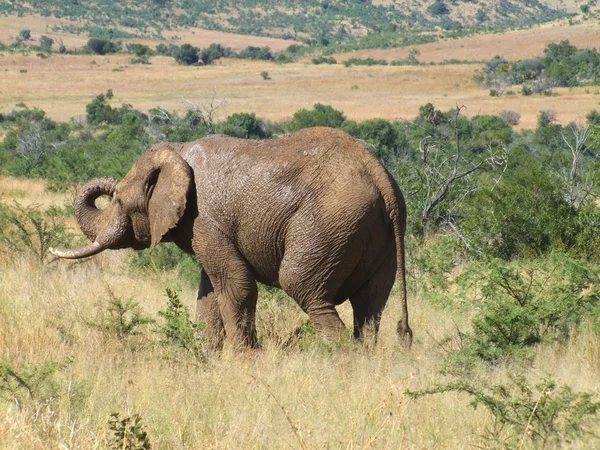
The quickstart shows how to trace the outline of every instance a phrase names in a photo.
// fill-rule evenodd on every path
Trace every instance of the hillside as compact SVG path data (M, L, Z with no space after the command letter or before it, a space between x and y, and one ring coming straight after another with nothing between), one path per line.
M34 0L27 2L0 1L0 13L10 16L26 17L34 14L66 21L53 27L74 34L86 33L93 37L107 37L107 33L116 38L146 38L161 39L172 30L179 30L191 27L249 35L301 40L306 43L350 49L396 46L436 40L429 32L442 30L451 33L467 29L488 30L494 28L518 27L551 20L566 15L565 11L551 7L537 0L522 2L508 0L452 1L439 0L422 2L417 0L402 1L388 0L349 2L341 0L311 0L300 3L289 0L267 1L247 0L237 1L223 0L215 2L206 0L155 0L148 2L97 0L90 2L51 0Z
M511 61L526 59L542 56L544 49L548 44L567 39L572 44L579 48L600 48L600 28L595 21L582 21L578 23L564 20L518 30L513 30L497 33L481 34L437 41L403 48L357 50L352 52L339 52L332 55L339 63L351 58L365 58L384 59L389 62L407 57L412 49L416 49L419 53L416 57L420 63L440 63L451 60L466 61L480 61L490 59L497 55L501 55Z

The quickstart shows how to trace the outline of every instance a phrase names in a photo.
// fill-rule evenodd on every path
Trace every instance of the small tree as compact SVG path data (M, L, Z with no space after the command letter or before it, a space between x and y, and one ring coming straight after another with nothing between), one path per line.
M286 128L290 131L296 131L300 129L317 126L326 126L339 129L346 119L343 112L339 111L328 105L318 103L313 106L313 110L302 109L294 113L291 121L287 124Z
M198 63L199 60L198 49L190 44L183 44L173 55L175 59L179 64L186 65L190 65Z
M27 41L31 39L31 33L29 29L21 29L19 33L19 38L23 41Z
M45 51L50 52L52 47L54 43L54 40L44 35L39 40L40 47Z

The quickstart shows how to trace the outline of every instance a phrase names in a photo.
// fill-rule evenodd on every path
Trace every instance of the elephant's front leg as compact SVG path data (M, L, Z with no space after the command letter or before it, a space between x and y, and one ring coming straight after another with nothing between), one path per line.
M207 267L209 273L214 282L220 316L222 320L227 340L235 346L248 346L254 348L258 346L255 321L256 307L258 295L258 291L255 279L246 262L237 254L225 259L227 266L213 270Z
M219 310L217 297L212 284L205 270L201 270L200 282L197 299L196 319L198 323L203 322L205 323L204 335L210 348L217 349L221 349L223 345L223 341L225 332L223 322Z

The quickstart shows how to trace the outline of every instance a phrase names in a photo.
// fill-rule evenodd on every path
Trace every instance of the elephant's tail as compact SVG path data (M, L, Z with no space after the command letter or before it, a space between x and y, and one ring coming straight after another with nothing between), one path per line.
M387 170L378 164L377 175L374 179L378 180L377 184L383 198L386 208L386 212L392 226L395 238L397 261L397 275L399 279L401 292L402 310L402 315L397 325L397 331L402 341L409 347L411 346L413 334L408 322L408 314L406 276L405 244L404 240L406 228L406 205L405 200L395 180Z

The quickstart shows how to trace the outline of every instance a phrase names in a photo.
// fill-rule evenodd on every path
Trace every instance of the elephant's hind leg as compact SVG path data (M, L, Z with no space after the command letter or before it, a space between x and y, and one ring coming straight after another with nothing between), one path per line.
M374 341L376 341L381 319L382 313L387 301L395 279L396 271L396 264L395 255L391 254L384 261L377 270L350 298L353 309L354 327L354 338L361 340L364 338L365 331L369 331Z

